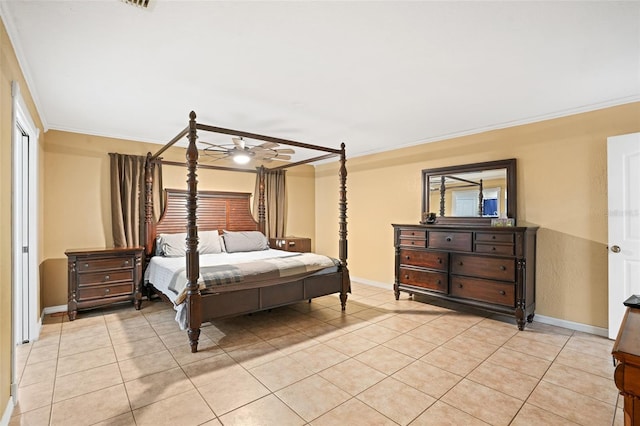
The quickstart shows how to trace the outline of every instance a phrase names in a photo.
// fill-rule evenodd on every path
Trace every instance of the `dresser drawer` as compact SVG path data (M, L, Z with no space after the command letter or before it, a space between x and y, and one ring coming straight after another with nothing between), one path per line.
M402 284L406 284L420 287L439 292L446 293L447 289L448 278L446 272L436 272L413 269L404 267L400 267L400 271L399 282Z
M96 285L124 281L128 281L133 282L133 270L113 270L115 271L98 272L78 274L78 286Z
M475 252L480 253L487 253L505 255L514 255L514 246L511 244L507 244L499 245L487 243L477 243L475 246Z
M426 230L418 229L400 229L399 233L400 239L408 237L411 238L426 239Z
M453 253L451 259L451 274L461 275L515 282L515 259L511 258L495 258L484 256L466 255Z
M401 246L407 247L426 248L426 240L424 239L400 239L399 244Z
M472 232L452 232L432 231L428 233L428 248L451 250L462 251L472 251Z
M514 233L485 233L477 232L476 235L476 242L491 242L510 243L514 243Z
M452 278L450 294L457 297L471 299L511 307L515 307L515 285L465 277L452 276Z
M400 256L400 263L403 264L428 268L446 271L448 270L448 253L444 252L408 250L401 249L399 254Z
M77 267L79 272L88 272L113 269L132 268L134 264L134 258L114 258L92 259L83 259L79 258L77 262Z
M123 295L129 295L133 293L133 282L117 284L99 286L83 287L78 289L78 300L81 301L89 299L108 297Z

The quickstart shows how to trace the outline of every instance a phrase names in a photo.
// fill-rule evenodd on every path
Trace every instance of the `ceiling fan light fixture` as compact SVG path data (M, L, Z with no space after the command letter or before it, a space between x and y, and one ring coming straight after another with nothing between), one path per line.
M241 152L233 155L233 161L237 164L243 165L246 164L250 161L251 157L247 154L243 152Z

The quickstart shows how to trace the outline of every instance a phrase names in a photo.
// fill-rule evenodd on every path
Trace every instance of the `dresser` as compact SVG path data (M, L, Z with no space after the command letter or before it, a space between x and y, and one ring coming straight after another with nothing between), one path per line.
M68 313L70 322L74 320L78 310L92 308L130 300L134 302L135 309L140 309L141 297L143 247L138 247L128 248L93 249L69 250L65 251L68 261Z
M616 385L624 399L624 422L625 426L636 426L640 425L640 309L631 307L627 309L616 340L613 347L612 354L617 362L617 364L614 374L614 380Z
M422 294L503 314L514 315L520 330L524 329L525 321L533 321L535 307L536 227L510 227L435 225L406 225L394 224L395 274L394 291L397 300L402 290L411 294Z
M311 239L302 237L281 237L279 238L269 238L269 244L270 248L287 251L294 252L311 252Z

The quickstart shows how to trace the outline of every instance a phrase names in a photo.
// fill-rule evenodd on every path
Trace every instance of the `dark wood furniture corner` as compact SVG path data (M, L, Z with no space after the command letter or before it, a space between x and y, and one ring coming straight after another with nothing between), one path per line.
M292 252L311 252L311 239L302 237L296 237L290 236L292 237L269 238L269 246L274 249L282 250Z
M144 249L143 247L90 249L68 250L65 253L68 259L68 313L70 322L74 320L78 310L108 305L114 303L132 300L136 309L140 309L142 282L142 260Z
M536 241L537 227L502 227L439 225L394 225L395 267L394 292L397 301L400 291L431 296L505 314L515 315L519 330L524 330L525 322L533 321L535 306Z
M628 307L626 312L615 342L613 347L612 354L617 362L617 364L614 374L614 380L616 385L624 399L624 422L625 426L640 426L640 309Z

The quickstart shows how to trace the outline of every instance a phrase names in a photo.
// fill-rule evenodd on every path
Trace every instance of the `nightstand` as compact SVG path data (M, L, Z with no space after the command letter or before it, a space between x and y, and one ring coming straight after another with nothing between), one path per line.
M271 248L281 250L293 252L311 252L311 242L310 238L296 237L282 237L278 238L269 238L269 245Z
M108 305L114 303L132 300L136 309L140 309L141 297L143 247L131 247L127 248L93 249L67 250L65 253L68 259L68 313L70 322L74 320L78 310Z

